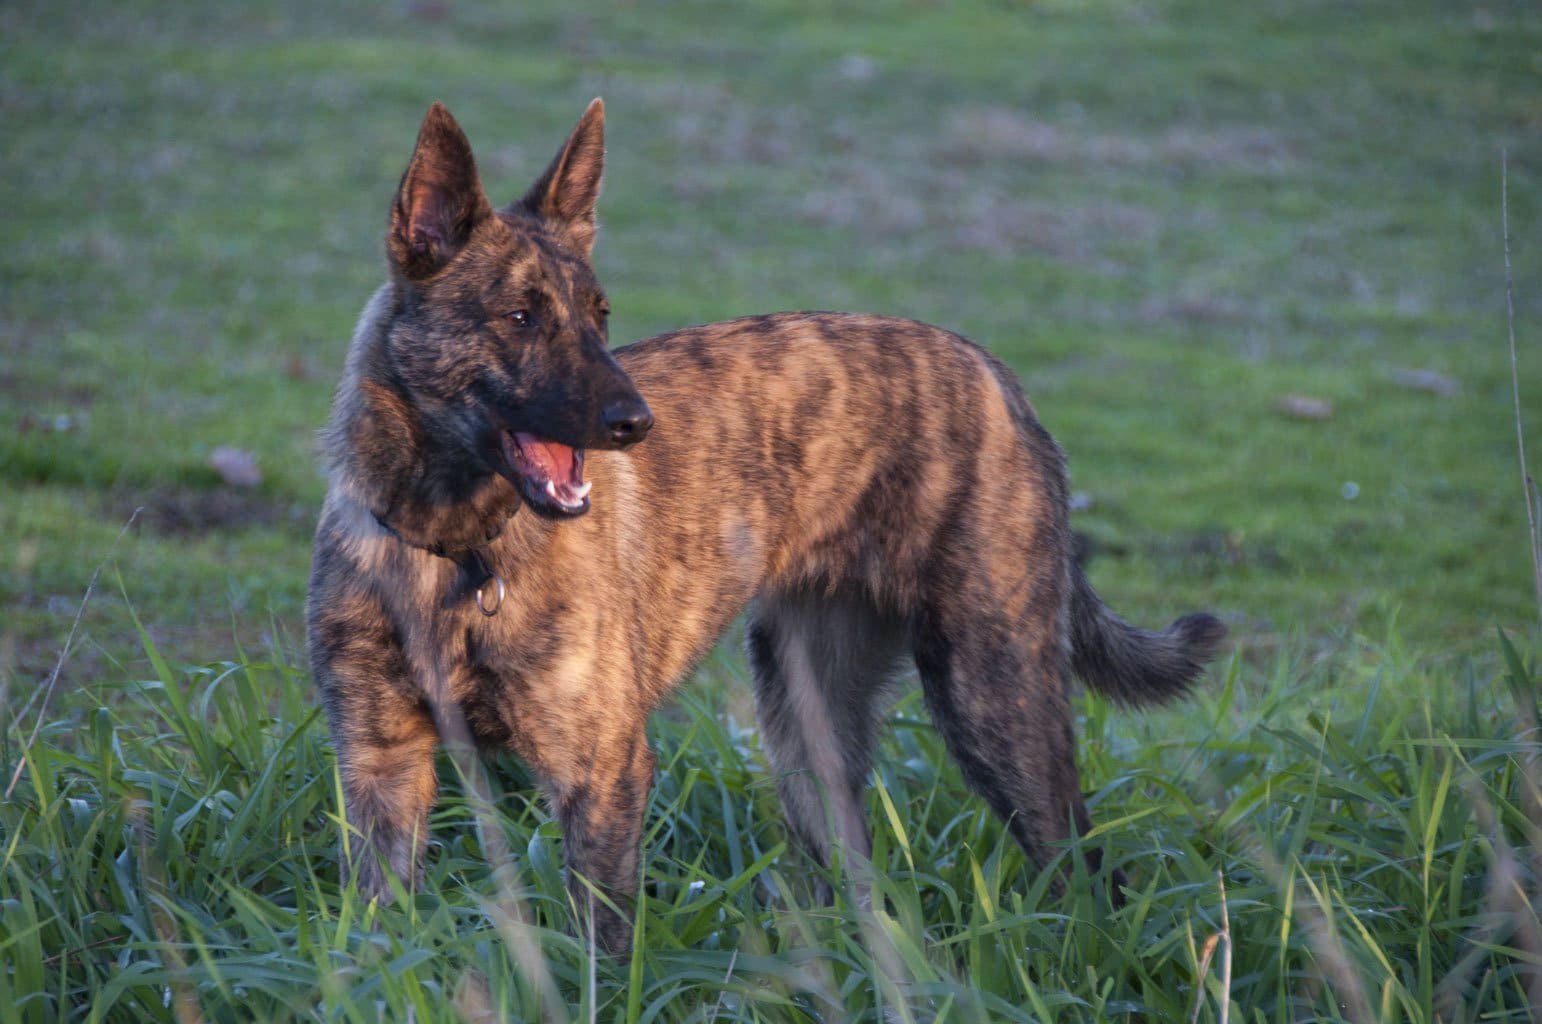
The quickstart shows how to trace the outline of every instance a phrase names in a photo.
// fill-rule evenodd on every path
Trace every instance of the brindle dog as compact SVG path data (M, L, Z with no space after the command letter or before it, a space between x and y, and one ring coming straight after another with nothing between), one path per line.
M797 839L820 860L838 843L862 855L870 850L862 798L876 736L899 668L913 661L933 719L964 773L1035 862L1045 864L1055 842L1090 826L1078 785L1068 693L1073 673L1123 704L1154 704L1185 692L1225 633L1211 615L1186 615L1162 633L1132 628L1100 602L1072 555L1064 458L1009 371L986 351L948 331L899 318L825 313L778 313L688 329L609 351L606 298L590 264L603 159L603 106L595 100L547 170L520 200L495 209L484 195L468 140L444 106L430 108L390 211L387 245L390 278L363 310L324 438L331 482L316 537L308 608L311 662L335 741L360 891L387 898L389 872L412 884L421 871L442 731L463 726L480 745L516 752L537 774L560 822L576 894L589 878L622 910L593 910L597 939L611 952L629 948L643 814L654 768L644 722L744 609L763 742Z

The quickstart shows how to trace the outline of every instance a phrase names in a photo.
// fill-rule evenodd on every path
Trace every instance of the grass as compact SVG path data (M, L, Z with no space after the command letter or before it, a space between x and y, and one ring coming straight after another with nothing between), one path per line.
M1541 19L1525 2L1215 4L1196 0L722 5L545 3L17 3L0 16L0 719L0 769L23 773L0 818L0 1019L527 1019L540 1014L612 1020L1013 1019L1120 1020L1522 1020L1536 1001L1534 666L1506 655L1496 625L1533 650L1537 624L1516 474L1499 223L1499 151L1506 150L1523 419L1542 423L1535 369ZM297 652L309 536L323 489L313 450L356 311L380 279L383 216L424 108L441 98L467 126L494 197L522 190L594 94L608 100L609 163L597 267L613 299L615 339L777 307L853 308L921 317L984 341L1017 368L1046 423L1070 452L1094 581L1115 606L1142 623L1213 607L1233 626L1236 654L1186 707L1142 718L1083 703L1082 767L1100 834L1137 886L1124 911L1047 893L942 757L914 699L898 707L870 809L883 914L814 906L808 866L788 852L745 708L741 660L725 645L654 728L661 761L636 960L597 963L569 931L557 836L516 765L496 765L497 824L523 877L531 930L511 926L477 826L487 816L446 759L430 885L404 907L370 909L336 884L337 783ZM94 567L112 553L51 698L40 697ZM253 453L262 484L228 486L209 462L221 445ZM1291 394L1328 402L1323 420L1283 412ZM534 941L556 996L514 949Z
M1514 861L1539 826L1534 672L1515 655L1506 677L1470 677L1442 692L1397 649L1364 649L1339 679L1283 662L1262 673L1232 660L1218 688L1181 713L1187 730L1116 715L1095 699L1086 703L1084 761L1100 842L1132 880L1129 905L1111 912L1084 881L1062 897L1045 892L1001 827L960 784L912 697L898 707L869 806L877 837L871 873L884 908L866 913L842 889L831 908L812 901L812 868L792 854L750 730L737 721L724 695L740 667L717 657L653 734L662 762L650 820L638 947L631 961L596 960L574 928L558 866L560 838L516 765L494 764L497 811L486 811L446 759L427 886L401 906L366 905L336 878L337 792L323 725L305 699L302 669L250 659L177 671L150 648L156 676L92 687L93 709L73 735L45 729L14 799L2 805L0 1020L525 1020L540 1017L606 1020L1152 1020L1347 1021L1528 1020L1541 969L1523 931L1537 928L1534 879ZM518 890L489 868L482 826L515 851ZM511 928L541 952L539 965L515 959ZM1228 938L1208 969L1205 953L1223 931ZM512 892L522 895L524 920L511 918Z
M1502 339L1497 155L1508 145L1520 323L1536 320L1537 160L1534 53L1542 30L1529 6L1281 4L1240 10L1192 1L934 5L895 0L859 11L773 2L728 16L714 7L437 4L218 4L6 5L0 93L10 140L0 158L4 365L0 367L0 532L12 552L0 565L9 658L21 679L45 674L57 650L57 617L83 587L83 552L101 552L135 506L147 509L121 563L148 626L167 649L194 661L223 658L231 630L258 646L268 619L294 624L303 595L308 532L322 493L313 449L357 309L380 279L383 213L429 99L445 99L469 129L494 196L521 191L593 94L609 100L609 160L598 267L614 299L616 340L745 312L797 307L874 309L942 323L987 343L1019 370L1045 421L1070 452L1103 591L1152 618L1211 604L1267 650L1294 634L1339 638L1399 622L1453 650L1485 650L1488 626L1535 620L1509 553L1524 528L1512 484L1513 439L1497 403L1509 393ZM208 460L220 445L253 452L264 479L254 491L224 487ZM102 601L87 626L109 652L134 645L126 608ZM1292 419L1278 406L1291 393L1330 401L1328 420ZM1406 369L1425 371L1444 394L1403 383Z

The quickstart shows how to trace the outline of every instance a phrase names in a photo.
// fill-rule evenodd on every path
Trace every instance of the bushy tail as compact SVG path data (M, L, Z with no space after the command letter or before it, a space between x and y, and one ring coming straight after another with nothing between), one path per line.
M1124 705L1151 705L1171 700L1186 692L1215 653L1226 634L1226 628L1215 616L1202 613L1183 616L1162 632L1145 631L1128 624L1103 603L1078 566L1073 564L1071 610L1072 668L1094 691Z

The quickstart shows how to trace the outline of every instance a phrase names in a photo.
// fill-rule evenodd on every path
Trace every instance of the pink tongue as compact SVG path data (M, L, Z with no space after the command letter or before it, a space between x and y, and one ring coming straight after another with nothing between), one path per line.
M539 468L546 478L564 486L573 480L575 459L573 448L559 443L545 440L526 433L518 433L516 437L520 450L527 460Z

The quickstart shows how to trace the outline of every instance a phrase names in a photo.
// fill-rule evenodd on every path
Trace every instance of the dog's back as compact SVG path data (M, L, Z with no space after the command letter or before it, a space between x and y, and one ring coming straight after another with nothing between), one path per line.
M763 736L796 831L815 854L826 855L832 837L861 852L867 848L859 804L885 693L897 667L915 659L935 719L969 776L1037 859L1070 820L1087 825L1076 784L1065 690L1073 667L1104 694L1133 705L1170 699L1192 683L1225 632L1209 615L1188 617L1161 634L1125 624L1100 601L1072 558L1064 459L1013 378L995 358L956 334L910 320L849 314L790 313L737 320L668 334L620 351L619 358L654 410L659 427L649 443L622 457L649 529L628 552L629 587L661 597L639 626L698 655L737 609L753 596L748 636ZM663 665L666 686L690 660L678 657Z
M648 531L627 554L644 580L657 580L686 554L696 569L692 592L713 580L734 589L735 605L761 589L817 591L856 588L896 614L911 614L932 582L939 539L963 529L1011 539L999 559L979 550L971 571L998 574L989 584L1005 596L1020 586L1026 551L1036 551L1045 567L1065 565L1064 467L1058 448L1035 422L1015 383L987 353L957 335L908 320L847 314L787 313L709 325L661 336L618 351L618 358L652 408L659 426L649 443L621 455L591 455L597 503L607 484L602 467L622 465L643 500Z

